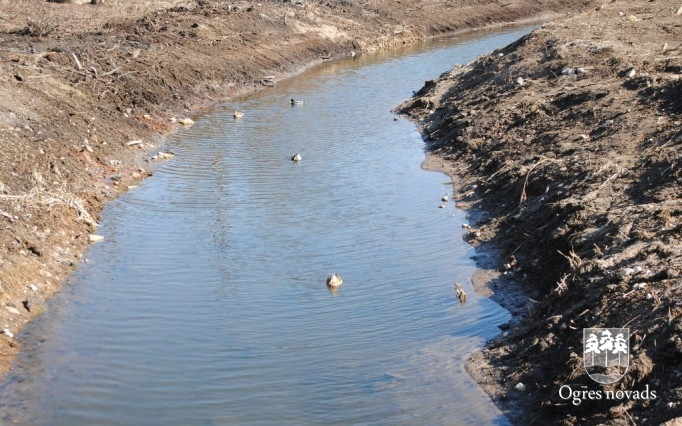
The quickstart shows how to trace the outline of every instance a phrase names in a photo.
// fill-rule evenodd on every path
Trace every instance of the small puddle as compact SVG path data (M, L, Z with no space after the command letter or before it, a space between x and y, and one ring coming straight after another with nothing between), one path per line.
M413 123L395 117L389 111L426 81L451 68L513 41L531 30L527 28L488 32L422 46L419 50L387 52L325 64L264 92L213 108L167 142L176 158L158 167L153 178L106 207L99 231L106 240L94 246L45 315L28 326L21 338L25 348L0 388L1 421L35 425L74 425L391 424L509 424L464 370L465 358L497 333L510 314L492 302L475 294L470 284L473 250L460 239L465 215L450 202L440 209L441 197L450 193L447 176L421 170L424 145ZM326 276L338 271L345 283L333 294L325 287ZM454 296L454 281L463 282L470 299L462 306ZM244 117L233 119L234 108L244 112ZM291 98L305 100L305 104L291 106ZM293 153L301 153L301 162L291 162Z

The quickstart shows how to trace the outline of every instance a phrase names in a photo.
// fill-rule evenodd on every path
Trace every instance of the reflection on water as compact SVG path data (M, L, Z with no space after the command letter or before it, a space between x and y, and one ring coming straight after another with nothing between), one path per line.
M469 289L470 301L462 307L454 296L453 281L468 282L473 270L470 248L459 238L464 217L452 204L439 210L440 198L448 192L445 176L420 170L424 146L412 123L394 119L390 109L439 72L512 41L529 30L525 29L435 45L407 54L399 51L321 66L272 90L217 107L197 119L197 124L167 141L176 158L158 167L152 180L107 206L99 233L107 238L88 252L90 263L81 265L45 315L29 327L22 338L26 348L0 389L3 421L25 424L103 425L362 424L507 424L506 420L472 382L462 367L468 354L497 332L496 325L508 319L508 313ZM334 271L344 275L344 284L334 293L327 291L325 278ZM306 104L291 106L290 98L305 99ZM232 118L234 108L246 112L241 119ZM301 152L301 162L290 161L294 152Z

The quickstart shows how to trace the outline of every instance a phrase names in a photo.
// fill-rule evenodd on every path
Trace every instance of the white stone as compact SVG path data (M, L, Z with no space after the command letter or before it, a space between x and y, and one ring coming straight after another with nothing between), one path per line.
M89 237L89 241L93 243L100 242L104 240L104 238L103 236L94 234L90 234Z

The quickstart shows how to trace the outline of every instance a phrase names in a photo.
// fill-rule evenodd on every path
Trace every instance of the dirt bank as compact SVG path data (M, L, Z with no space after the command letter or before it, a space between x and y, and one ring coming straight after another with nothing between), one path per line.
M504 326L505 333L469 362L469 371L519 424L657 424L682 415L682 218L682 4L678 1L612 1L585 13L550 23L517 42L441 75L436 81L428 82L401 110L420 122L432 156L429 162L455 177L458 205L471 210L472 223L463 236L479 249L478 263L487 273L488 290L517 314L513 322ZM623 380L602 386L587 375L583 366L583 327L630 327L630 366ZM576 402L570 391L583 391ZM511 291L515 298L498 297Z
M163 136L177 129L175 122L210 102L254 90L263 90L312 63L463 30L517 20L543 14L571 13L586 7L590 2L567 6L560 1L491 1L473 0L453 2L384 0L312 2L307 0L250 2L209 0L163 1L104 0L95 6L79 0L61 3L33 0L0 0L0 141L0 218L3 228L0 239L0 370L4 372L19 349L16 336L23 324L46 309L45 300L57 291L87 249L104 203L151 174L154 160L147 162L158 150Z

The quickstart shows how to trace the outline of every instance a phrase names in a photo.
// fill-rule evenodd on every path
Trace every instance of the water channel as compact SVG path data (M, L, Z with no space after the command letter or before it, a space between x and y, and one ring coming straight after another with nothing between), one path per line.
M475 294L469 282L474 269L472 249L460 239L465 215L451 202L441 209L439 199L450 192L446 175L421 170L424 144L413 123L395 117L390 110L429 80L459 63L466 63L529 32L530 27L469 35L424 45L415 50L397 50L324 64L263 92L217 106L197 117L195 125L172 136L165 146L176 154L174 160L158 165L152 178L106 207L98 232L107 238L94 246L44 315L28 326L21 338L25 348L0 388L0 422L33 425L106 425L505 424L509 422L469 377L463 367L467 356L496 334L510 315L494 303ZM325 278L336 271L343 276L344 284L336 293L326 289ZM454 296L454 281L462 282L470 297L464 306ZM303 156L298 164L289 160L296 151ZM234 108L246 113L236 121L232 116ZM289 99L305 99L305 104L292 106Z

